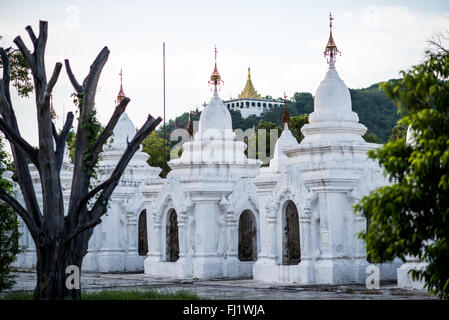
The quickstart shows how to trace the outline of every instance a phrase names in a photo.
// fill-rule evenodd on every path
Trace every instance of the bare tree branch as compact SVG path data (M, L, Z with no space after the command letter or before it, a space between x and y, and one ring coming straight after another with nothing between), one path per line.
M434 33L428 41L428 43L432 46L438 51L448 54L449 52L449 48L446 48L443 42L449 40L449 32L447 31L446 30L446 35L441 32L438 32Z
M107 140L112 134L115 127L118 121L125 110L130 100L129 98L125 97L115 109L113 114L110 119L108 123L97 139L95 143L92 148L92 159L95 161L98 156L100 152L101 148Z
M82 201L86 202L102 189L103 191L99 198L96 201L90 212L92 217L89 221L78 227L77 227L65 241L67 241L82 232L96 225L101 222L100 218L106 212L107 202L104 198L108 199L117 185L121 176L144 138L148 136L148 134L152 132L162 120L159 116L156 120L150 114L146 121L136 134L121 157L109 179L90 191ZM81 203L75 207L76 208L81 208Z
M48 103L49 104L50 97L52 92L53 88L57 81L62 67L62 64L58 62L57 62L53 71L53 73L47 85L44 98L47 104Z
M33 56L28 49L19 35L13 41L17 46L23 55L27 63L30 67L33 70L35 67L35 61Z
M43 20L39 21L39 36L37 40L37 45L35 53L36 52L40 52L42 56L42 63L43 61L44 51L46 44L48 36L48 22L46 21L41 21Z
M38 155L38 151L28 144L28 142L23 139L18 133L9 126L4 119L0 117L0 129L11 144L15 144L24 152L37 168L39 168Z
M84 224L79 226L68 236L64 239L62 240L64 245L66 243L73 238L84 231L94 227L99 224L101 223L101 219L96 219L98 220L92 220Z
M94 101L98 82L102 69L107 61L110 52L106 46L100 52L94 61L90 68L89 74L85 79L83 83L84 91L83 104L83 108L82 112L87 113L91 111L94 105Z
M120 179L121 175L117 173L118 174L113 174L112 176L102 183L87 193L84 197L79 203L77 207L77 209L78 209L87 204L88 201L92 198L100 191L107 187L112 183Z
M73 123L74 116L72 112L69 112L67 115L66 121L61 132L58 137L57 141L56 142L56 158L58 171L61 168L63 159L64 151L64 150L66 146L66 141L71 128Z
M8 115L11 111L12 109L11 104L8 100L7 95L6 97L5 91L7 91L5 87L3 79L1 79L0 82L0 114L3 116Z
M58 135L56 127L54 123L52 123L52 129L53 137L55 141L56 142L57 142L59 135Z
M71 83L75 90L78 94L82 92L83 91L83 87L78 83L71 69L69 60L67 59L65 59L65 65L68 76Z
M33 44L33 47L36 48L37 42L37 38L31 26L29 25L26 27L25 28L28 33Z
M122 175L126 167L133 156L138 149L141 143L159 124L163 120L159 117L155 120L150 114L142 127L138 131L130 143L129 143L127 148L118 162L111 176L111 177L117 174ZM109 199L112 193L120 180L116 180L111 183L105 188L100 196L95 203L91 210L92 218L94 220L98 219L106 212L107 206L107 201L103 201L106 199Z
M4 190L0 188L0 199L4 201L11 206L12 209L20 216L27 226L28 230L29 230L33 237L37 236L39 230L38 229L35 222L30 216L23 206L15 199L11 196Z
M7 102L9 102L8 103L10 107L12 103L11 100L9 87L10 81L10 62L7 53L4 49L5 48L0 48L0 56L2 61L3 67L3 79L1 80L3 83L2 94L4 94Z

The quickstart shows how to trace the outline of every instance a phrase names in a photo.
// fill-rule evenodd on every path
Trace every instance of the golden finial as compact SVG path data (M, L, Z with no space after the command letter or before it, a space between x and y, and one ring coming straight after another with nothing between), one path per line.
M121 69L119 74L120 76L120 88L117 98L116 103L118 104L126 97L123 90L122 85L122 69Z
M336 60L336 56L337 54L341 55L341 53L338 49L334 41L332 33L332 26L333 26L332 22L333 18L331 12L329 15L330 24L329 22L330 29L330 33L328 42L325 49L324 54L325 57L329 57L327 60L331 68L334 67L334 64Z

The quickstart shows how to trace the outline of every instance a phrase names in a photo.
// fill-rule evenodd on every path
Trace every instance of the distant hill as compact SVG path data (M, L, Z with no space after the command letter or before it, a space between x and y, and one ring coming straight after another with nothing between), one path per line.
M383 92L378 89L379 84L375 84L367 88L361 89L350 89L353 110L358 114L361 123L368 127L368 130L375 133L383 142L387 142L389 137L392 133L392 129L400 118L397 106Z
M350 89L352 104L352 109L358 114L360 122L366 126L369 132L375 133L379 137L382 142L387 142L392 130L399 118L396 105L378 89L379 84L377 83L367 88L359 89ZM242 118L239 111L230 111L234 129L238 128L245 130L249 128L256 127L260 120L271 121L280 127L280 118L283 112L283 107L276 107L271 110L263 114L259 117L253 115L245 119ZM287 109L291 116L296 116L313 112L314 99L311 93L303 92L297 92L287 104ZM189 113L186 112L174 120L168 120L166 128L166 136L169 137L171 132L177 127L186 127L189 120ZM199 119L201 111L193 114L194 121ZM162 137L162 126L159 126L158 132Z

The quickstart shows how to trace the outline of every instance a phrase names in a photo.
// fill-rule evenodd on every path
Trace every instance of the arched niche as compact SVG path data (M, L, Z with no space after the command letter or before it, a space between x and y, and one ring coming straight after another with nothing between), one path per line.
M241 213L239 220L238 229L238 259L241 261L255 261L257 258L257 224L256 219L253 213L249 210L246 210Z
M300 245L300 238L299 217L297 208L293 201L289 200L284 206L284 210L282 216L282 263L290 265L298 264L301 260Z
M147 226L146 211L145 209L140 213L138 221L138 252L139 256L146 256L148 252L148 247Z
M178 227L177 214L174 209L170 209L167 215L166 234L166 262L176 262L179 258L179 244Z

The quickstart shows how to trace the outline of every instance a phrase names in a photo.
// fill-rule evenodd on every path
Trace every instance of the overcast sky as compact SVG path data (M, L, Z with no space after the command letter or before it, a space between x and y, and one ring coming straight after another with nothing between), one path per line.
M329 11L334 15L333 28L334 39L342 54L335 67L349 88L364 88L376 82L398 77L400 70L405 70L422 61L428 38L435 32L449 30L449 2L444 0L410 1L242 1L160 1L8 1L0 0L0 46L9 47L14 37L20 34L31 49L25 26L31 25L37 34L39 20L48 20L49 34L46 53L47 75L51 74L55 63L68 58L79 81L84 79L93 60L104 46L108 46L111 52L100 79L96 105L100 121L105 123L112 113L119 88L119 71L123 68L124 93L131 99L127 112L137 127L142 125L148 113L157 116L162 116L162 42L166 41L166 83L167 119L173 118L210 100L211 93L207 83L213 68L214 46L218 48L218 68L224 81L224 86L220 94L223 99L238 96L246 83L247 68L251 67L252 78L256 89L262 95L282 96L285 90L289 97L295 92L315 92L327 69L323 53L329 34ZM34 98L23 99L14 94L13 102L23 135L33 144L37 144ZM63 113L74 109L70 95L73 91L64 69L54 91L55 108L59 118L56 125L62 126Z

